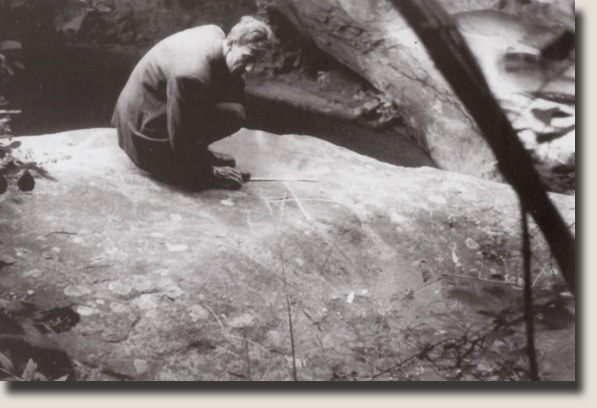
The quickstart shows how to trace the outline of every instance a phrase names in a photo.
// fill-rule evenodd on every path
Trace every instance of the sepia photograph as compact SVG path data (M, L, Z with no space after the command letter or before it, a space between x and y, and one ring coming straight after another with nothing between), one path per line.
M13 384L59 382L262 382L473 383L552 383L573 389L578 382L576 304L576 15L575 0L0 0L0 380Z

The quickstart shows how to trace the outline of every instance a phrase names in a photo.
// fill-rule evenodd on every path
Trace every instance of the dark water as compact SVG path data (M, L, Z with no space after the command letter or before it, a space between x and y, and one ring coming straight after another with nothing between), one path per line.
M110 52L89 48L64 47L59 49L27 48L23 61L27 68L22 72L9 90L9 97L12 102L11 109L19 109L23 114L12 117L11 128L16 136L47 134L76 129L109 127L113 108L119 94L141 54ZM262 130L278 134L304 134L318 137L362 154L393 164L412 167L434 165L428 155L404 137L395 134L379 132L321 114L302 111L285 104L247 95L248 128Z

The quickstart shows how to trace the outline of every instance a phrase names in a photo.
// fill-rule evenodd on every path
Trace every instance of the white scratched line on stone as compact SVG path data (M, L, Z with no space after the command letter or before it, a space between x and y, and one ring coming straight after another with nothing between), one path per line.
M249 213L248 215L247 213L247 223L251 232L253 232L253 228L252 223L250 217Z
M308 213L307 215L307 213L303 207L299 199L290 187L285 181L284 184L294 198L299 208L303 214L306 220L311 221L312 219Z
M273 212L269 202L268 200L263 200L262 198L262 200L267 208L270 215L271 216L273 216Z
M280 218L284 217L283 216L285 206L285 202L287 198L287 194L285 191L284 200L281 201L280 206Z

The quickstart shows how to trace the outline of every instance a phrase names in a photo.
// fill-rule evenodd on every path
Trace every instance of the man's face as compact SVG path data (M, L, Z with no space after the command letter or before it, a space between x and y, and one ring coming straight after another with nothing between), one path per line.
M257 57L257 52L246 45L239 45L236 43L228 44L226 58L226 63L230 72L234 75L241 76L246 72L250 72L254 67Z

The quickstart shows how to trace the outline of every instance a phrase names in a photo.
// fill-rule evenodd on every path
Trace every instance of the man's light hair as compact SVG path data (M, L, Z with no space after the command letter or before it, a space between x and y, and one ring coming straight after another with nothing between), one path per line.
M243 16L237 24L232 28L227 37L227 41L234 41L240 45L246 45L262 54L274 45L275 39L274 35L270 26L266 23L250 16Z

